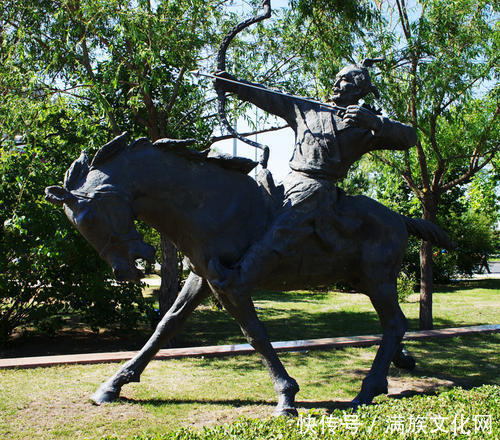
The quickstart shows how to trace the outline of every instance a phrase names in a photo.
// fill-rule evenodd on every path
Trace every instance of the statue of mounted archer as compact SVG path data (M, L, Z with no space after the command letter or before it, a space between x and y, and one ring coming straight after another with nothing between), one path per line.
M135 264L137 258L152 259L153 249L143 242L134 225L134 219L139 218L167 236L186 256L191 272L180 294L142 350L99 388L92 398L98 404L115 400L124 384L139 380L141 373L160 348L177 333L194 309L209 295L215 295L237 322L250 343L260 355L269 372L278 397L277 414L296 414L294 399L299 387L280 362L255 311L251 296L253 289L301 289L342 280L368 295L378 314L383 328L383 338L372 366L353 405L369 404L376 395L387 392L387 373L391 362L402 368L412 368L415 361L402 350L401 340L407 328L407 322L398 304L396 282L410 233L446 248L453 246L445 232L430 222L405 217L366 197L346 195L335 183L346 174L351 164L368 151L385 148L406 150L417 141L413 128L383 117L357 105L359 99L371 92L376 93L365 64L346 67L338 74L332 104L326 105L273 92L261 86L236 80L226 73L217 73L220 95L230 92L286 120L296 132L296 145L291 164L292 171L281 186L276 186L268 172L262 173L260 185L246 174L257 164L249 160L214 157L187 149L188 141L160 140L154 144L142 138L129 145L124 134L105 145L90 162L84 152L72 165L65 176L64 187L53 186L46 189L47 200L63 206L69 219L112 267L117 278L137 281L141 275ZM265 0L264 17L271 5Z

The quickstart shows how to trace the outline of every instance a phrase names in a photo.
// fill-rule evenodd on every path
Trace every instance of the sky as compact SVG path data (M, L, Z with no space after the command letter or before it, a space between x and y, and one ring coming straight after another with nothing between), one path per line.
M289 171L288 163L292 155L294 144L294 131L290 128L285 128L277 131L261 134L251 137L252 140L256 140L261 144L267 145L270 149L270 154L268 168L273 175L275 181L281 181ZM262 151L236 139L236 156L246 157L257 161ZM212 149L222 153L233 154L234 148L234 139L225 140L217 142L212 145ZM242 119L238 121L237 131L241 133L252 131ZM260 166L255 170L249 174L254 178ZM285 125L285 121L279 120L280 125ZM271 124L275 127L279 124ZM266 127L271 126L266 123Z
M268 167L276 181L281 181L289 171L288 163L292 155L294 144L294 131L290 128L287 128L274 132L259 134L256 139L254 135L250 138L270 147L270 155ZM256 160L260 157L261 151L243 142L236 140L236 155ZM228 140L222 141L213 144L212 148L222 153L233 154L234 148L233 138ZM237 13L241 14L242 20L247 17L252 10L244 0L236 0L232 7ZM237 121L237 132L242 133L253 131L242 119ZM288 6L288 0L271 0L271 5L273 10ZM266 123L265 127L258 127L258 129L268 128L272 126L277 126L286 125L286 121L276 118L274 121ZM260 166L255 170L249 174L254 178ZM255 112L255 107L250 110L251 113Z

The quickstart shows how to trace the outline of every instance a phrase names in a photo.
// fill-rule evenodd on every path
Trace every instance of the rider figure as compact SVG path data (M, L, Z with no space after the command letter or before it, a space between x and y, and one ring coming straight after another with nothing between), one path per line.
M318 226L332 223L332 213L344 192L336 186L337 182L345 177L351 165L367 152L381 149L406 150L417 143L417 137L414 128L374 113L371 109L358 105L358 101L371 92L378 98L378 90L372 83L367 69L374 60L366 60L359 65L348 65L337 74L332 97L333 105L344 107L346 111L340 111L318 103L300 100L291 96L276 94L260 85L241 81L237 84L218 79L215 86L237 95L239 99L253 103L260 108L285 120L295 132L295 147L290 164L291 171L283 181L285 199L282 210L262 239L251 246L236 265L230 268L223 266L217 258L213 258L209 265L209 281L216 287L224 291L243 294L248 293L261 278L271 276L283 256L297 251L297 244L306 236L314 234L324 243L336 241L324 228ZM356 224L339 215L333 216L333 227L337 234L355 233ZM217 77L236 80L226 72L218 72Z

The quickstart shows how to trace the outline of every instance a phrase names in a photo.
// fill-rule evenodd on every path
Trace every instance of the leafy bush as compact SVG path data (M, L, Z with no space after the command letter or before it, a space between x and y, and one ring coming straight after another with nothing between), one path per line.
M47 122L46 127L59 130L57 135L38 138L28 136L22 149L17 149L12 143L4 142L0 149L0 344L4 344L15 328L28 326L52 333L62 327L66 315L75 315L95 331L101 326L130 329L146 317L151 306L143 299L140 287L129 283L117 283L112 280L110 269L69 222L61 209L44 201L44 187L59 182L66 169L85 144L85 139L96 135L84 132L81 136L64 133L78 133L76 127L55 127ZM54 118L62 123L69 120L65 110L51 108L47 110L46 117Z
M414 273L401 271L398 277L397 282L397 286L398 296L399 302L406 302L409 296L414 293L416 282L416 278Z
M433 266L434 282L443 284L459 276L470 276L478 272L484 259L494 254L495 250L495 232L492 228L489 220L483 214L466 212L457 217L449 216L447 224L444 228L457 245L456 249L448 250L433 247ZM415 274L416 280L420 281L419 251L420 247L420 241L414 237L409 237L409 243L403 266L405 272Z
M413 397L398 400L394 399L376 405L360 407L357 411L335 409L331 415L323 416L316 410L312 410L296 419L279 418L269 420L241 419L231 424L194 430L187 428L160 435L134 437L135 440L220 440L232 439L243 440L285 439L289 440L388 439L437 439L460 438L490 440L497 439L500 434L498 422L500 415L500 386L486 385L479 388L468 390L456 388L435 396L418 395ZM105 440L113 440L117 437L109 436Z

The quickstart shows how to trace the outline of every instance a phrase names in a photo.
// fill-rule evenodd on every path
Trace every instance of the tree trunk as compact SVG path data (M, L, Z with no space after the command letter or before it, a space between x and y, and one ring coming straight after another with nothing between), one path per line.
M159 294L159 307L162 318L171 307L178 295L178 270L177 251L175 246L165 237L161 234L161 284ZM174 337L165 348L171 348L176 346L176 341Z
M421 272L420 295L420 303L419 324L420 330L429 330L433 328L433 314L432 310L433 300L433 272L432 261L433 257L432 250L432 243L422 240L420 248L420 264ZM432 195L423 202L423 214L422 218L434 223L437 215L437 203Z
M420 330L429 330L433 328L432 304L433 302L433 279L432 256L432 243L422 240L420 248L420 264L421 272L420 295L420 305L419 324Z

